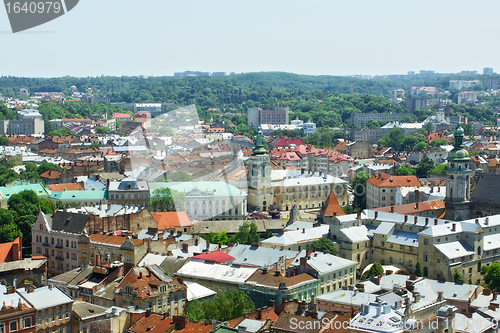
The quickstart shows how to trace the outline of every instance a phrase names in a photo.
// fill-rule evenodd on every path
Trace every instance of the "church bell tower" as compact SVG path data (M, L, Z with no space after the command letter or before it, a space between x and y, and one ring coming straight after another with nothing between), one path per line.
M446 196L445 200L446 210L446 219L459 221L469 218L470 209L469 205L470 201L470 187L472 172L470 168L471 159L468 152L463 146L464 131L459 124L454 132L455 141L454 143L454 147L448 154L448 161L446 173Z
M248 199L249 211L257 210L258 211L267 211L272 204L273 192L271 182L271 170L270 157L267 153L262 144L262 130L259 128L256 139L256 144L252 154L248 160L248 173L247 177L248 185Z

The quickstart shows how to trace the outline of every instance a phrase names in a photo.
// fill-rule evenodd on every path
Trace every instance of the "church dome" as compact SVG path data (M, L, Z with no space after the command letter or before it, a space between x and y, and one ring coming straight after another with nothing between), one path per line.
M469 154L467 150L463 148L459 148L461 149L455 149L451 150L448 154L448 161L453 160L469 159Z
M464 131L462 127L460 126L459 126L455 129L454 134L456 136L464 136Z

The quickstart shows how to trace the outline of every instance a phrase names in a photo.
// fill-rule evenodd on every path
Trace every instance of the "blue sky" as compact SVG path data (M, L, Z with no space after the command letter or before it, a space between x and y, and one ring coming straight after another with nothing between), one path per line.
M498 0L476 1L431 1L353 0L349 1L321 0L251 0L81 0L74 9L58 19L25 32L11 34L6 11L0 8L0 75L47 77L51 76L144 75L172 75L177 71L189 70L238 72L279 71L318 75L385 74L405 74L410 70L428 69L438 72L458 72L462 70L476 70L482 73L483 67L493 67L495 71L500 71L500 48L497 25L500 4Z

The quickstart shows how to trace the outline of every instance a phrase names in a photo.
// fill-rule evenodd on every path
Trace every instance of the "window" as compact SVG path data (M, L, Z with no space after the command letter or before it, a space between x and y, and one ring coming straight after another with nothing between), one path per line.
M65 314L65 318L69 318L69 310L66 310Z
M18 324L17 326L18 322L16 321L11 321L9 324L10 332L17 331L18 327Z
M55 322L56 320L56 315L54 311L52 314L52 322Z
M48 324L49 322L49 316L47 313L45 316L45 323Z
M424 254L424 262L428 262L428 255L426 254Z
M385 196L382 196L382 200L385 200L386 199Z
M31 317L25 317L24 320L24 328L28 328L32 326L31 319Z
M63 318L63 316L62 311L59 311L59 320L62 320Z
M86 257L86 251L84 248L82 251L82 256Z

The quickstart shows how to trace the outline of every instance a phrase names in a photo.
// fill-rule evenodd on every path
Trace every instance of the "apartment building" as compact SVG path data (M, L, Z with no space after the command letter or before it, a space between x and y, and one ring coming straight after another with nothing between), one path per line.
M147 181L140 181L133 178L127 178L120 181L110 181L108 189L108 193L109 203L116 204L140 207L148 207L150 195L149 187Z
M395 205L396 199L396 190L400 187L406 187L421 186L421 185L416 176L399 176L389 175L385 173L380 173L367 180L366 189L366 207L368 208L392 206ZM365 189L353 189L361 191Z
M248 119L247 124L249 128L258 128L261 124L282 125L287 125L289 122L289 115L290 111L288 107L278 107L272 110L263 110L258 107L247 108Z
M44 123L42 115L36 110L30 109L26 109L18 111L17 120L0 120L0 134L4 134L31 135L39 135L44 134Z

